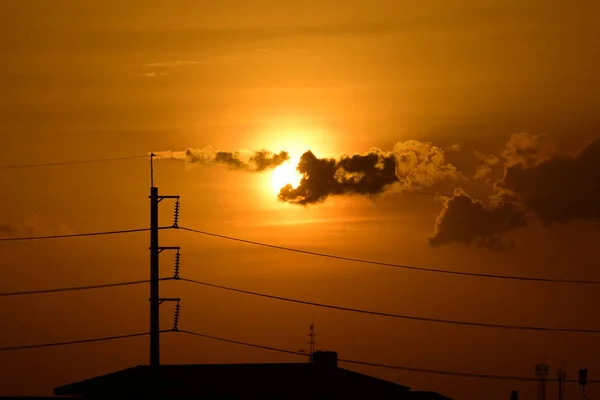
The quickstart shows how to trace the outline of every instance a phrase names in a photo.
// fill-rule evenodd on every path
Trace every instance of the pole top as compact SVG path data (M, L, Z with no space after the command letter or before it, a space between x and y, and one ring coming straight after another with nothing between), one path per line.
M156 155L154 153L150 153L150 173L151 187L154 188L154 164L153 160Z

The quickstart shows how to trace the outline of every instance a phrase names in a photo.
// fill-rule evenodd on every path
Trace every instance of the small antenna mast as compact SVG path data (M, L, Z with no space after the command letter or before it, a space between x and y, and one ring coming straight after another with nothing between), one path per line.
M310 334L309 332L310 340L309 344L310 346L310 351L309 355L310 357L309 362L313 364L313 357L315 350L315 345L316 341L315 340L316 334L315 334L314 317L310 326Z

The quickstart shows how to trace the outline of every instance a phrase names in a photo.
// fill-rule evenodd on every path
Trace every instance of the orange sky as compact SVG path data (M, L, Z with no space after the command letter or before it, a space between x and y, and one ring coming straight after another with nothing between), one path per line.
M445 151L445 160L464 174L464 179L438 179L422 191L450 193L460 187L473 196L488 196L515 155L501 154L515 132L549 136L558 144L549 159L581 149L598 134L600 93L597 23L600 7L590 1L541 6L517 1L379 1L177 1L40 0L13 2L3 10L0 116L3 148L1 166L138 155L156 151L212 147L221 150L285 150L297 156L310 149L320 158L367 152L374 147L390 152L396 144L415 139L444 149L458 143L461 151ZM527 225L502 236L516 245L507 251L453 243L431 247L428 242L444 204L434 196L395 193L396 185L377 196L331 196L305 207L279 201L271 186L271 172L251 173L160 159L155 170L160 193L181 195L181 225L283 246L424 267L509 275L597 279L599 233L595 218L570 218L553 225L534 215ZM185 232L164 232L160 243L182 246L182 275L225 285L313 301L404 314L495 323L600 329L594 313L600 297L595 287L490 280L415 272L321 259L214 239ZM422 368L532 377L535 364L547 359L553 372L563 363L572 379L580 368L590 368L590 380L600 368L593 335L504 331L394 320L283 303L168 281L162 287L162 295L182 297L181 327L203 333L293 350L304 349L311 317L317 322L317 347L339 351L339 357ZM37 233L67 229L77 232L148 227L148 161L140 160L46 168L1 170L0 226L20 227L35 212ZM0 243L1 292L144 279L148 276L148 234L57 241ZM5 298L0 301L0 317L4 326L0 347L145 331L148 324L147 288L142 286L62 294ZM1 353L0 390L16 394L49 394L53 387L148 361L147 338L68 347ZM434 390L456 399L505 399L516 389L524 399L535 396L534 383L474 380L352 366L354 370L395 381L418 390ZM302 361L294 357L170 334L162 340L164 363ZM565 182L573 185L559 191L539 187L540 193L578 200L581 194L599 201L597 164L589 163L567 182L562 175L548 180L555 189ZM473 152L501 157L488 181L472 179L480 162ZM161 202L161 223L170 224L172 205ZM162 255L163 276L172 272L171 254ZM171 325L171 305L162 306L163 327ZM514 179L504 183L526 190L515 168ZM567 394L575 397L577 388L570 385Z

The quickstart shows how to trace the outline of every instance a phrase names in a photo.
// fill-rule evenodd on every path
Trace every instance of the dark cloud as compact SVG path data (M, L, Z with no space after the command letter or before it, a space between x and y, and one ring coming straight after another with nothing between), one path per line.
M503 179L495 184L500 194L507 198L513 197L526 203L528 208L534 212L541 220L547 223L565 222L569 220L578 219L592 221L600 221L600 138L591 142L577 153L573 155L556 154L534 163L529 159L523 162L506 164Z
M280 200L303 205L320 202L332 195L352 194L371 195L381 193L385 187L398 181L395 171L395 162L393 155L384 153L378 150L374 150L364 155L344 156L339 160L324 158L318 158L310 151L304 153L300 159L297 169L303 176L299 185L296 189L289 185L282 188L278 196Z
M274 154L270 152L265 150L257 151L254 155L250 157L249 162L250 165L254 165L256 171L258 172L274 168L289 160L289 155L287 152L283 151L277 154Z
M274 168L289 160L289 154L284 151L277 153L273 153L267 150L251 151L238 151L232 152L218 151L209 147L201 149L194 149L190 148L184 151L173 152L169 151L154 152L158 157L185 161L190 164L217 165L224 166L232 169L241 170L252 172L260 172Z
M0 234L3 236L13 236L17 229L17 228L14 224L6 223L0 223Z
M455 243L480 246L498 250L504 249L510 246L502 237L506 232L526 226L527 221L525 213L514 204L501 202L487 205L480 201L470 197L461 189L456 189L454 195L445 199L442 211L436 220L434 235L428 239L431 246L437 246L450 243Z
M245 163L241 161L239 153L235 152L234 153L230 152L217 151L214 158L214 163L223 165L228 166L234 169L245 169L246 165ZM186 152L191 159L195 159L193 153L188 150Z
M379 149L372 149L365 154L346 155L337 160L332 158L319 158L309 151L303 154L299 162L297 169L302 176L300 184L295 188L290 185L283 187L278 196L280 200L296 204L305 205L324 201L327 197L336 195L355 194L367 196L379 194L391 185L396 184L403 190L408 190L431 186L436 182L443 179L458 179L460 175L453 166L444 161L443 150L430 144L416 141L409 141L396 144L391 152L385 152Z
M504 165L504 176L494 184L496 202L486 206L481 202L474 200L460 190L445 202L442 210L436 221L435 234L430 240L430 245L439 245L452 242L482 245L495 248L504 235L511 230L524 226L527 218L536 218L545 223L551 224L579 220L600 222L600 139L596 139L574 154L562 154L557 152L556 144L552 139L543 136L520 133L511 136L500 157L477 155L491 171L491 166Z

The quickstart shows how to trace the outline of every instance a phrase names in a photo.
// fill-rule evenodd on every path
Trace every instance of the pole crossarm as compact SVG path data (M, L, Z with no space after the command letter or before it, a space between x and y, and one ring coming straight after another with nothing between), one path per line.
M178 199L181 197L177 195L174 196L158 196L157 199L157 203L160 203L162 200L167 199Z
M157 248L159 249L158 250L159 254L161 253L165 250L178 250L182 249L178 246L161 246Z
M162 304L164 302L179 302L182 300L179 298L160 298L159 300L159 304Z

